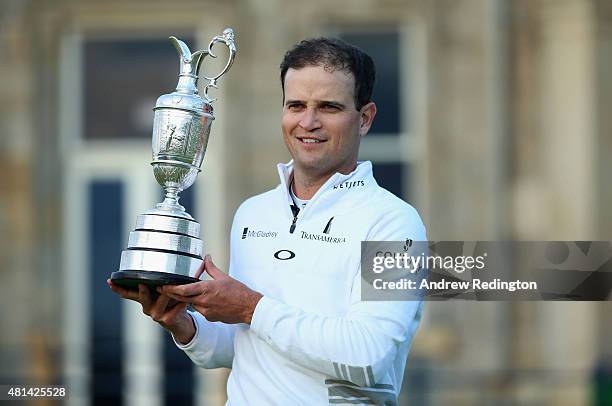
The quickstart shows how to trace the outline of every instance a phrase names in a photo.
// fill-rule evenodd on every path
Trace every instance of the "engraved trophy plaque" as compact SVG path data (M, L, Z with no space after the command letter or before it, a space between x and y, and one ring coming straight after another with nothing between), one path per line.
M208 89L217 87L217 80L228 71L234 60L236 50L233 30L227 27L222 35L213 37L207 49L191 53L186 44L175 37L169 37L180 56L180 74L175 92L159 96L154 109L154 121L152 139L153 170L155 178L165 191L165 199L153 209L137 217L135 230L130 233L127 249L122 252L119 270L112 273L111 278L114 284L135 289L139 283L154 286L168 284L183 284L198 281L193 276L201 264L203 245L199 236L200 226L178 201L180 192L188 188L194 183L204 158L212 122L214 118L212 104L215 100L208 97ZM217 76L203 77L207 81L202 98L198 93L197 84L200 66L206 56L217 58L212 49L216 43L224 43L229 48L229 58L222 71Z

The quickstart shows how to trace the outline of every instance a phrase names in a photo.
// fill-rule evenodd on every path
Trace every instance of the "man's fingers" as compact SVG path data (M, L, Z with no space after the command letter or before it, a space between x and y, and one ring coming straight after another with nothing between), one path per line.
M169 292L164 292L163 295L166 295L171 298L182 304L188 304L193 303L197 300L198 296L199 295L191 296L183 296L179 295Z
M161 290L158 289L158 292L169 295L173 295L183 297L197 296L205 291L207 282L206 281L197 282L183 285L165 285L161 287Z
M137 291L124 288L121 287L115 284L109 279L107 279L107 283L110 288L116 293L123 298L131 300L138 301L138 297L139 295Z
M139 284L138 287L138 300L142 305L144 314L150 314L151 304L152 300L151 299L151 295L147 286L143 284Z
M204 259L204 267L207 273L214 279L222 279L226 277L227 277L227 275L217 268L215 264L214 264L210 255L206 255Z
M205 269L205 261L202 261L201 265L200 266L196 272L194 276L196 279L200 279L200 276L204 273Z
M150 312L150 316L155 322L160 322L166 311L166 308L170 299L167 295L160 295L157 299L152 305Z
M172 320L175 318L189 306L189 303L178 303L166 312L164 319L168 320Z

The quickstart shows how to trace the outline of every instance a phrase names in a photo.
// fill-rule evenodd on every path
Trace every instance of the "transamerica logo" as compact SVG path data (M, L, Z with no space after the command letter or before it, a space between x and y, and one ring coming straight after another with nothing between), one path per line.
M332 243L345 243L346 241L346 237L334 237L324 234L319 234L309 233L302 231L301 232L301 238L304 239L314 240Z
M278 234L278 232L272 231L250 230L246 226L243 230L242 235L242 239L246 239L247 237L256 238L276 238Z
M360 187L365 186L365 181L363 180L359 180L355 181L346 181L334 186L333 188L334 190L339 189L349 189L355 187Z

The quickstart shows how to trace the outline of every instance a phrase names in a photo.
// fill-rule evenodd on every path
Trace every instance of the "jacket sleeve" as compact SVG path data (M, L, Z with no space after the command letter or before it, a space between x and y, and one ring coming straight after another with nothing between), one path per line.
M190 342L184 345L180 344L173 338L177 347L184 351L189 358L197 365L203 368L209 369L221 367L231 368L234 356L234 344L235 332L238 327L238 324L227 324L220 322L209 322L201 313L194 311L188 311L189 315L193 318L194 324L196 328L196 333ZM235 242L232 237L230 241L230 263L229 276L234 275L234 267L236 263L233 257L235 254L232 248ZM234 228L235 224L235 220L232 226L231 236L235 234Z
M188 311L189 315L193 318L196 329L196 333L190 342L184 345L179 343L173 338L178 348L182 349L191 360L197 365L203 368L209 369L223 367L231 368L234 355L234 337L236 325L225 324L220 322L210 322L198 312Z
M358 270L354 278L349 309L343 317L331 317L307 312L266 296L262 298L256 307L250 329L262 339L288 358L301 365L339 379L350 381L361 386L373 386L379 384L391 367L401 345L410 344L415 334L420 320L422 301L361 301L360 287L361 274ZM369 234L367 239L377 241L397 241L411 238L416 241L426 241L425 229L416 212L410 216L391 216L380 221Z

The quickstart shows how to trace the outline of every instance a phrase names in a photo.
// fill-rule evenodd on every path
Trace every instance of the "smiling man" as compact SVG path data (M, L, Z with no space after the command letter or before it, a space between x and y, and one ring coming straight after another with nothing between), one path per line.
M282 120L284 140L293 158L294 166L293 176L295 193L299 198L310 199L323 184L335 173L350 174L356 167L357 159L361 137L367 134L376 113L375 103L368 101L360 101L355 98L355 79L352 74L343 70L333 70L324 66L305 66L298 69L291 67L284 71L284 106Z
M142 302L143 311L171 332L178 346L198 365L205 368L232 367L227 389L229 405L256 405L397 404L408 352L420 320L422 302L369 302L360 300L360 241L426 240L425 229L416 211L409 205L377 185L372 173L371 162L357 162L360 140L368 132L376 114L376 106L371 99L375 73L373 60L359 49L336 39L320 38L301 42L287 52L281 64L281 83L283 91L282 133L293 161L278 165L280 184L273 190L246 200L238 209L232 225L229 276L220 271L207 255L200 273L206 272L214 279L181 286L165 286L159 289L161 296L153 300L143 285L135 294L111 284L111 288L124 297ZM169 307L172 298L181 304ZM192 305L194 312L185 310L188 304Z

